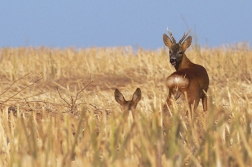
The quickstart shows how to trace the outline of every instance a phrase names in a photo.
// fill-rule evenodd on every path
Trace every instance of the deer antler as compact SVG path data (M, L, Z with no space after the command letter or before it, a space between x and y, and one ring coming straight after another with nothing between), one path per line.
M183 44L182 43L187 36L191 31L191 29L185 34L184 32L184 34L180 41L179 40L179 44Z
M172 43L176 44L176 41L173 36L172 33L168 28L167 26L167 30L169 34L172 41Z

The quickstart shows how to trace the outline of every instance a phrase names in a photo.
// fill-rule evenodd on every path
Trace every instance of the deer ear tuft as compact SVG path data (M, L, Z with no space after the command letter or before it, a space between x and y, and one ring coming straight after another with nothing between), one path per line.
M187 48L191 45L192 41L192 37L190 36L188 36L184 41L181 46L182 46L183 53L185 51L186 51Z
M173 44L173 43L169 37L165 34L163 34L163 40L165 45L170 49L172 48Z
M121 105L123 105L126 101L124 97L121 92L117 89L115 89L114 96L115 96L115 100Z
M133 101L136 105L141 99L141 92L140 88L137 88L133 95L132 99L132 103Z

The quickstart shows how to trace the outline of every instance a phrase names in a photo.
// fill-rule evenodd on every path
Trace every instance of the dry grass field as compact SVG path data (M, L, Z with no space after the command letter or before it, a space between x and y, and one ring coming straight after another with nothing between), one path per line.
M193 46L185 53L191 61L202 65L207 69L210 80L210 85L208 93L208 111L203 113L201 102L195 113L188 117L184 115L185 108L182 102L175 103L167 126L162 127L162 108L168 94L168 90L165 86L165 80L175 69L169 64L168 51L163 48L156 50L146 50L139 48L135 50L129 47L76 49L72 48L60 49L44 48L0 48L0 55L0 155L0 166L24 166L28 167L67 166L112 166L116 167L137 166L165 166L252 166L252 50L244 43L231 46L225 46L217 48L201 48ZM114 100L114 91L116 87L124 94L126 99L130 99L138 86L142 91L142 98L137 107L137 116L135 121L123 118L123 114L118 103Z

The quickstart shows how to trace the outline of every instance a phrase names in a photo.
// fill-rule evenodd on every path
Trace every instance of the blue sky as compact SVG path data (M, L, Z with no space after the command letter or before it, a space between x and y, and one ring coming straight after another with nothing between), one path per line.
M71 1L67 0L45 0L41 1L27 0L20 1L14 0L1 1L0 12L0 47L41 46L52 47L54 48L59 47L63 48L68 47L86 48L95 46L97 47L136 46L148 49L156 49L164 46L162 39L163 33L167 33L166 28L169 27L177 40L182 37L183 33L192 27L192 33L193 37L197 36L199 44L203 46L217 47L223 44L233 44L239 42L252 42L252 0L242 0L238 1L232 0L190 0L176 0L171 1L167 0L158 0L156 1L144 0L106 1L76 0Z

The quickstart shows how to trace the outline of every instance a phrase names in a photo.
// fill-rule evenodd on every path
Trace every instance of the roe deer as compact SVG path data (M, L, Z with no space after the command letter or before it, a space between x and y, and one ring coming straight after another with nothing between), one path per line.
M141 92L140 88L137 88L133 95L132 100L128 101L127 102L121 92L117 89L115 89L114 96L115 96L115 100L122 106L122 109L125 115L126 113L127 117L130 111L131 111L133 118L134 120L135 118L135 110L138 103L141 99Z
M172 95L176 101L181 95L187 98L189 104L190 110L195 110L199 103L200 99L202 99L203 110L207 112L207 98L206 93L208 89L209 83L209 78L206 70L203 66L193 63L189 60L185 54L186 49L191 45L192 41L192 37L188 35L190 31L183 35L182 39L177 43L173 36L172 37L172 32L168 31L170 37L163 33L163 39L164 43L169 49L170 63L175 67L176 71L166 78L166 84L169 90L169 94L166 101L167 105L165 105L165 110L167 106L171 106Z

